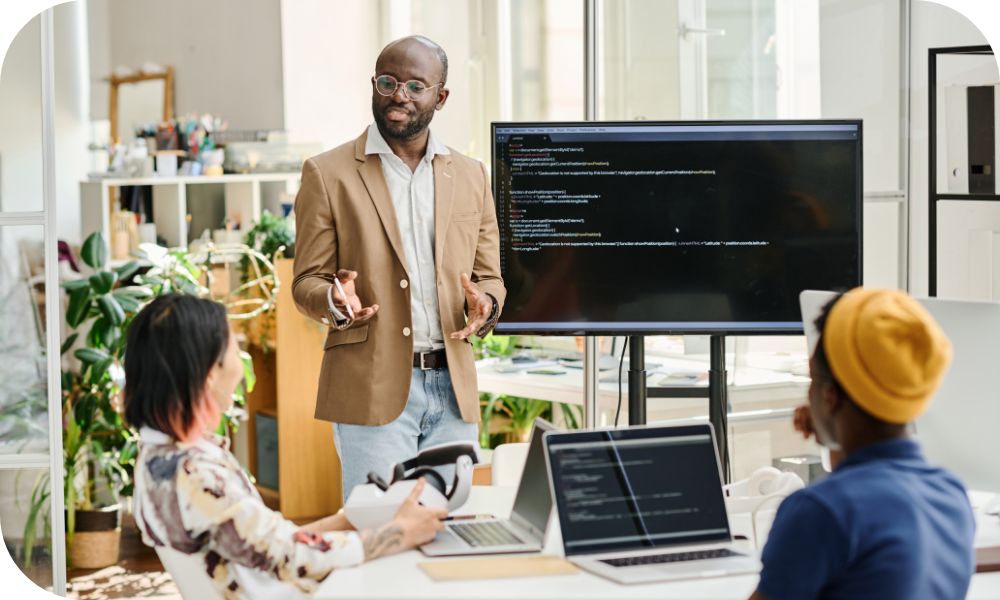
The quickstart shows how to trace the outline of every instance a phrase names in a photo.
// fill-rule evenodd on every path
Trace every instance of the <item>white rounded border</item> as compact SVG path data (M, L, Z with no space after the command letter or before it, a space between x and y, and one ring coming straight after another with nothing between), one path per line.
M15 2L3 2L0 6L0 56L5 57L10 45L17 34L32 18L49 7L75 0L19 0ZM977 0L918 0L922 1L933 1L956 10L968 19L981 31L991 47L996 49L1000 40L1000 2ZM6 551L0 551L0 580L4 587L4 597L32 599L49 599L58 597L39 588L20 571Z

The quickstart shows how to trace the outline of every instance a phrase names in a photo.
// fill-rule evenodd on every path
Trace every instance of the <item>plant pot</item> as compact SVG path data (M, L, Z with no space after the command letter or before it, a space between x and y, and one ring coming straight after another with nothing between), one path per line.
M95 510L75 510L75 531L72 542L68 549L69 563L73 568L96 569L113 565L118 562L121 533L121 524L120 505L115 505Z

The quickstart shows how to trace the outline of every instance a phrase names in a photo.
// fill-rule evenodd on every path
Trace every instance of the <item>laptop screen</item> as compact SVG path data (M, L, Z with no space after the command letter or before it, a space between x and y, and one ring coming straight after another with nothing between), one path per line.
M544 535L551 510L552 501L548 485L548 478L543 441L543 434L547 431L554 431L555 427L543 419L537 418L534 423L525 463L512 511L512 518L522 520L521 525L528 525L536 530L539 536Z
M636 550L685 544L731 541L712 429L708 424L677 427L648 427L631 429L550 434L546 437L552 491L558 510L566 556L611 551Z

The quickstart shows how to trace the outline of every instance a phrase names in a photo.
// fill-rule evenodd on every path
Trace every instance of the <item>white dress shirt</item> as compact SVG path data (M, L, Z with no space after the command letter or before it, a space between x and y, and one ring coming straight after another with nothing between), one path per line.
M425 155L413 171L393 152L374 122L369 128L365 149L366 155L379 154L383 172L393 203L403 243L409 281L405 284L410 288L413 344L416 352L444 348L436 285L434 248L435 228L435 194L432 161L436 154L450 154L449 150L430 131Z

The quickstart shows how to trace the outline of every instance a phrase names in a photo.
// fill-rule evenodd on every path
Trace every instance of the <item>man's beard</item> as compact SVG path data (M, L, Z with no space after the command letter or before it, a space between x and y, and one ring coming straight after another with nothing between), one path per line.
M401 141L406 141L414 138L420 134L427 128L433 117L434 111L433 107L424 112L419 112L415 113L415 118L402 124L394 123L390 123L379 110L375 99L372 100L372 112L377 125L383 136L392 138ZM391 105L384 108L387 110L394 107Z

